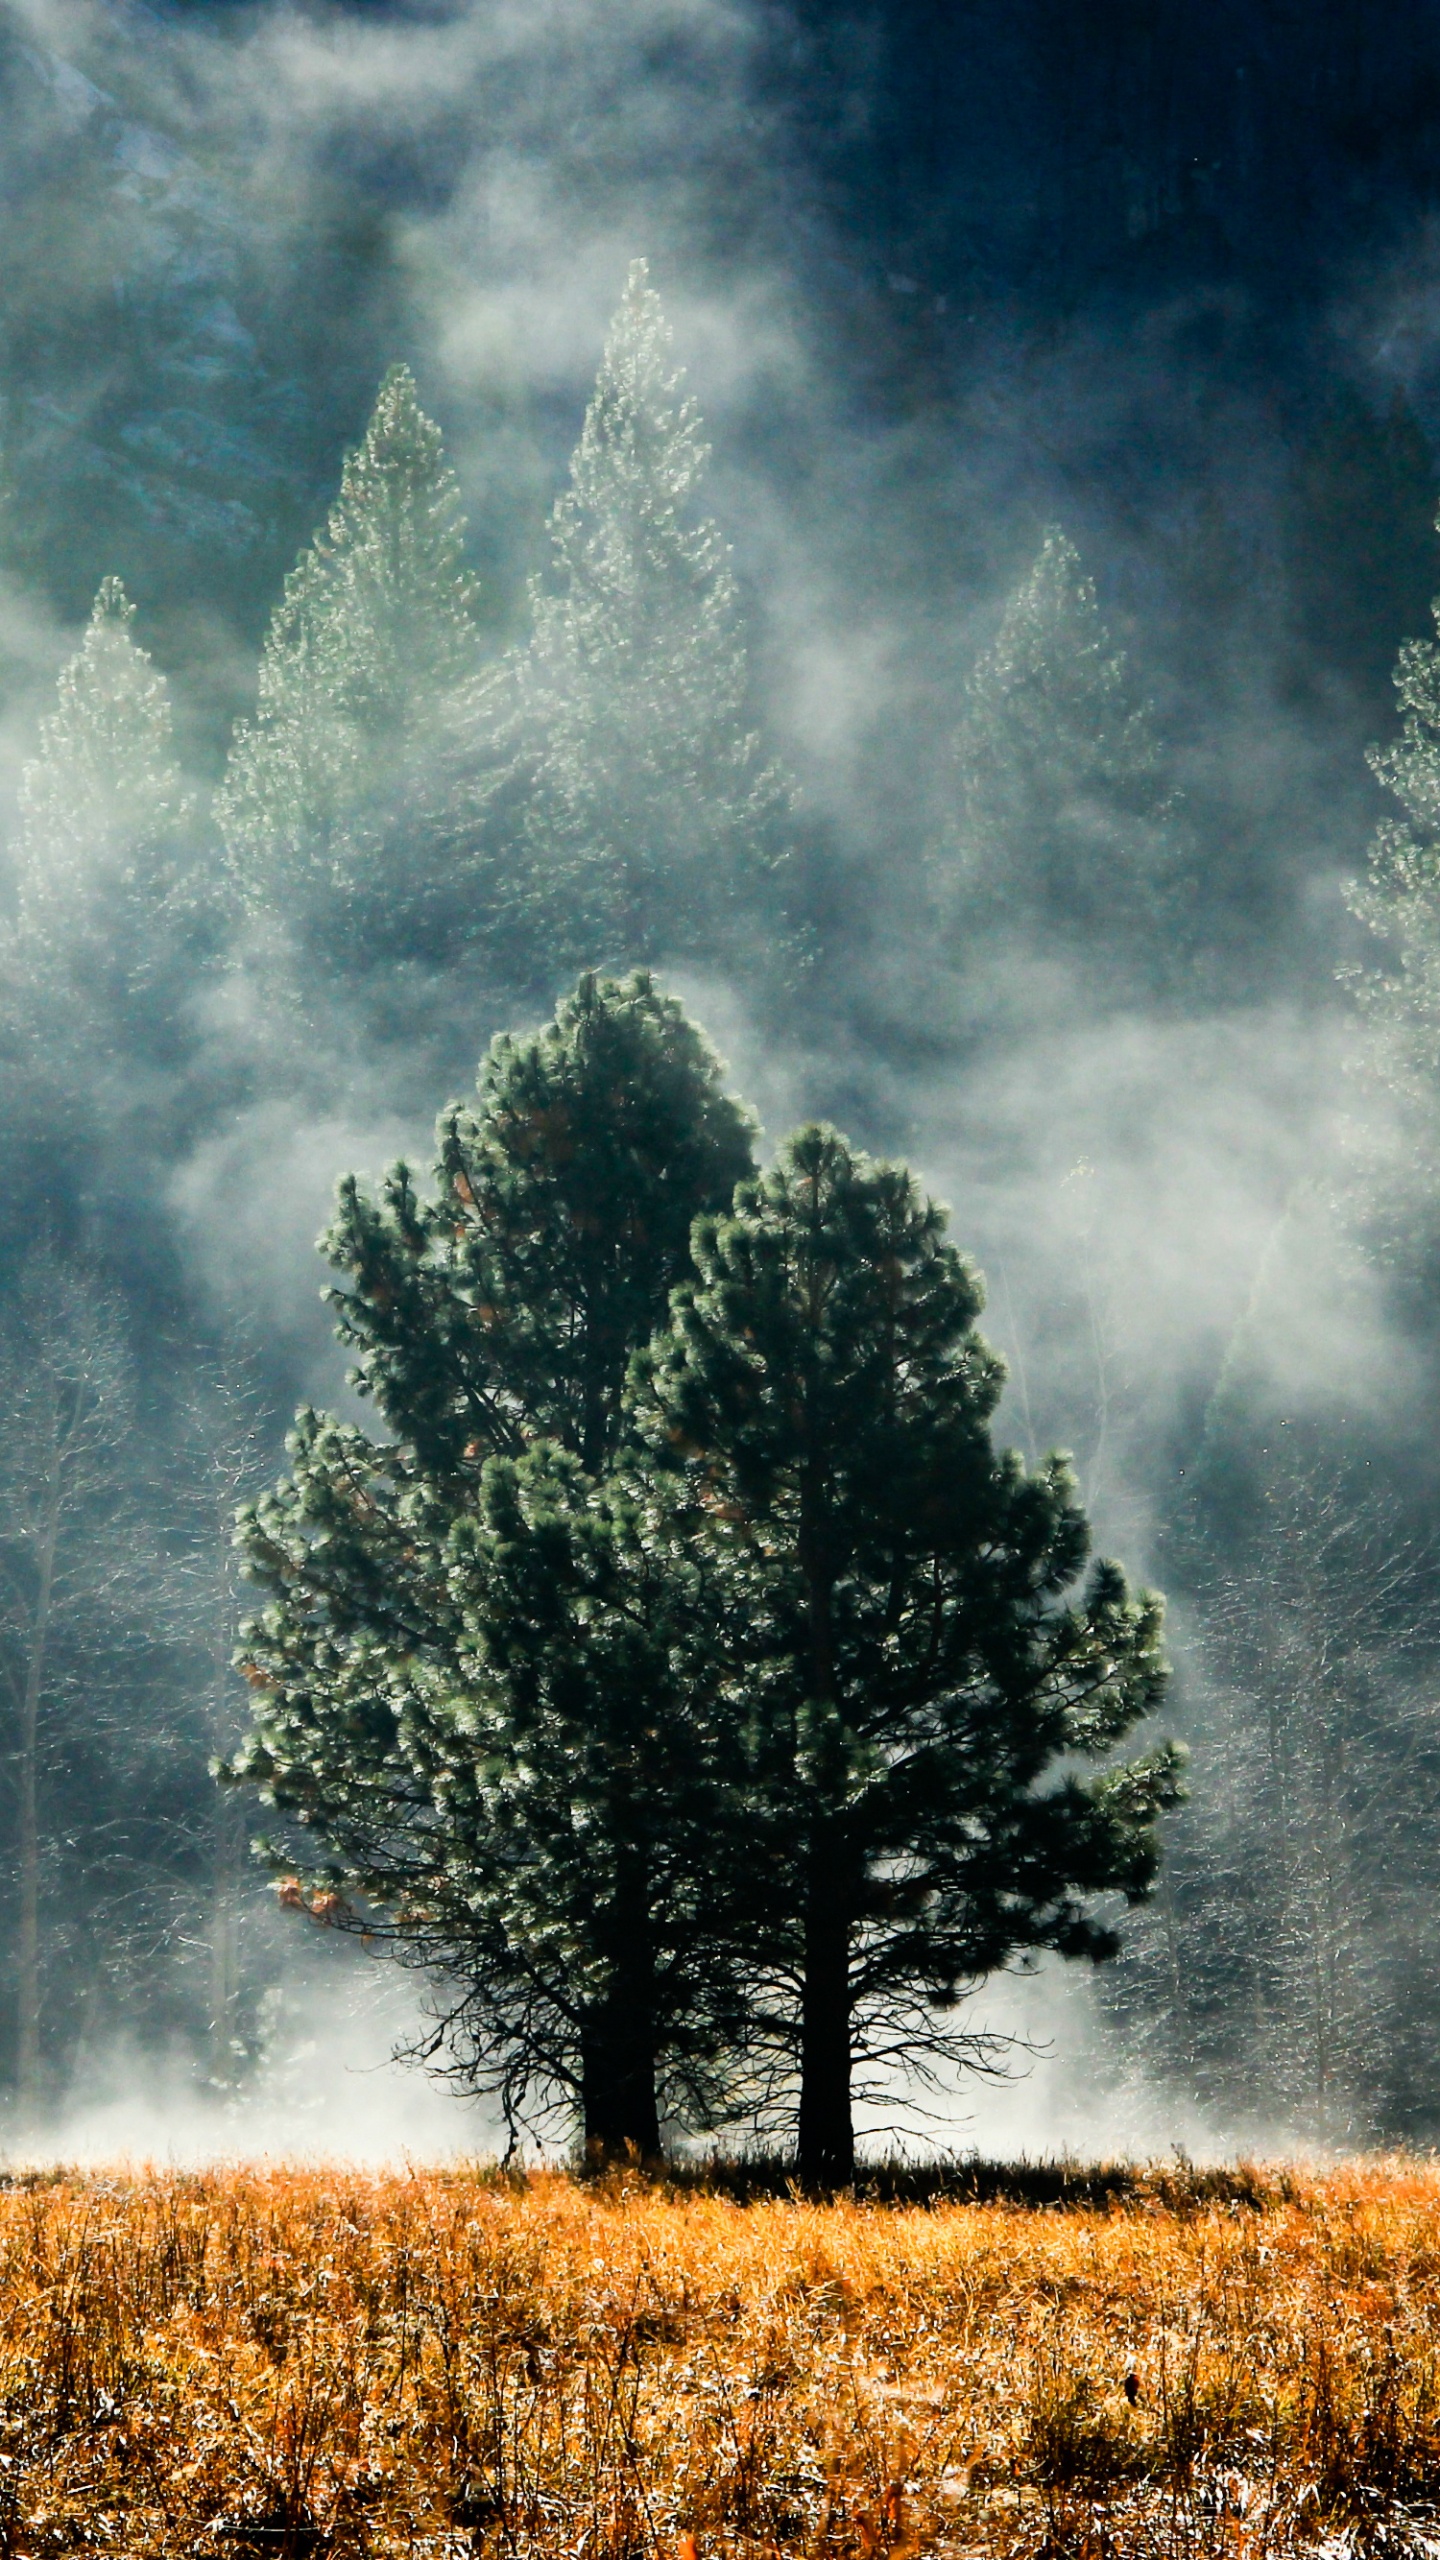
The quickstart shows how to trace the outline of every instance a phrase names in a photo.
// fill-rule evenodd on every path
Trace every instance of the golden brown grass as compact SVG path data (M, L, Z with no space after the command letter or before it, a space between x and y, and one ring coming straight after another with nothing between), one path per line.
M1440 2169L1404 2162L1327 2170L1101 2182L1048 2209L995 2194L981 2202L818 2204L548 2175L513 2182L476 2169L372 2176L339 2169L38 2178L0 2191L0 2554L89 2549L151 2554L495 2554L495 2560L907 2559L914 2554L1255 2555L1327 2541L1394 2553L1414 2543L1440 2493Z

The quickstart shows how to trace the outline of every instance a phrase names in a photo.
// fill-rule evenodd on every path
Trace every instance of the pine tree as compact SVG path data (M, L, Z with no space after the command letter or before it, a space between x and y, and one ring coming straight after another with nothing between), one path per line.
M346 1183L327 1250L350 1284L336 1296L341 1335L358 1353L355 1382L383 1417L385 1440L308 1412L298 1418L287 1481L244 1516L243 1549L270 1605L245 1635L244 1666L258 1697L256 1732L235 1768L310 1831L320 1854L309 1878L325 1913L392 1936L403 1954L450 1986L448 2033L473 2081L500 2089L512 2114L530 2098L568 2094L593 2144L655 2150L658 2098L701 2105L731 1970L713 1908L722 1891L728 1733L716 1673L714 1578L687 1545L672 1494L605 1476L620 1443L625 1372L685 1268L694 1214L727 1198L751 1158L748 1122L724 1094L715 1060L679 1008L640 976L623 985L587 979L546 1032L493 1048L476 1112L446 1112L430 1199L397 1167L377 1204Z
M431 1976L451 2065L468 2085L500 2094L512 2130L562 2109L598 2156L658 2153L662 2112L703 2124L723 2091L725 2050L738 2034L738 1942L731 1881L741 1870L734 1776L741 1752L737 1721L720 1673L743 1640L739 1624L716 1640L726 1594L676 1507L613 1476L598 1486L550 1442L477 1467L462 1496L433 1487L341 1425L301 1416L287 1487L258 1505L243 1531L250 1571L275 1597L244 1635L243 1667L257 1697L256 1729L232 1769L312 1838L286 1896L395 1949Z
M791 789L750 726L747 650L736 580L723 534L695 510L708 459L698 412L669 356L671 334L644 261L635 261L613 322L566 489L551 515L551 582L532 586L533 638L517 669L519 732L529 775L520 830L521 858L538 930L583 957L724 956L774 918Z
M750 1120L724 1091L719 1066L702 1035L646 972L619 983L587 974L544 1031L523 1039L501 1035L483 1068L478 1111L455 1103L439 1119L435 1196L418 1200L407 1167L396 1167L377 1205L347 1178L325 1250L353 1284L334 1296L340 1335L357 1353L357 1381L392 1433L410 1442L427 1473L462 1476L479 1456L516 1455L537 1435L552 1439L598 1478L616 1453L628 1360L664 1317L670 1289L688 1268L691 1222L700 1210L728 1200L752 1162Z
M439 945L465 929L468 888L443 846L436 766L448 753L462 697L477 675L480 659L475 582L465 567L459 491L437 427L421 409L410 370L399 364L386 373L364 438L346 457L337 503L286 581L262 654L255 718L238 724L217 810L232 877L245 907L299 926L317 955L337 955L351 965L398 949Z
M1173 1751L1083 1781L1060 1767L1069 1755L1105 1755L1155 1703L1162 1685L1158 1601L1130 1598L1117 1566L1097 1563L1081 1590L1088 1534L1064 1463L1052 1459L1035 1475L992 1447L988 1428L1004 1372L973 1327L982 1299L976 1275L944 1239L944 1216L901 1167L870 1162L829 1129L810 1128L787 1141L772 1172L739 1188L733 1213L699 1220L693 1246L699 1277L675 1292L673 1326L649 1354L653 1447L684 1452L697 1503L728 1528L739 1575L749 1580L747 1682L756 1732L756 1915L769 1930L769 1998L758 1994L756 2038L775 2042L798 2074L799 2163L808 2181L844 2182L853 2170L852 2075L868 2050L912 2064L961 2049L934 2021L980 1976L1029 1949L1104 1958L1118 1942L1087 1906L1102 1891L1143 1898L1156 1868L1155 1815L1176 1797Z
M1370 848L1367 877L1349 890L1351 909L1387 945L1387 966L1361 981L1357 990L1367 1023L1366 1069L1384 1097L1384 1108L1366 1134L1364 1167L1376 1235L1401 1264L1433 1281L1440 1213L1435 1135L1440 1093L1440 639L1415 639L1402 645L1393 675L1402 717L1400 738L1369 751L1371 770L1399 807L1379 824ZM1439 599L1434 614L1440 632Z
M937 892L949 932L962 952L975 939L1006 935L1088 969L1124 993L1183 979L1189 955L1191 889L1184 876L1186 851L1177 796L1166 780L1151 707L1135 690L1123 651L1114 648L1076 549L1059 528L1047 530L1037 560L1008 603L998 635L972 671L953 752L954 814L936 865Z
M178 999L177 977L188 976L211 905L193 856L193 809L174 759L171 712L166 681L132 635L135 612L118 579L106 578L99 591L82 647L60 673L56 708L40 724L40 755L21 776L16 920L11 957L52 1037L154 1040L158 1028L156 997Z

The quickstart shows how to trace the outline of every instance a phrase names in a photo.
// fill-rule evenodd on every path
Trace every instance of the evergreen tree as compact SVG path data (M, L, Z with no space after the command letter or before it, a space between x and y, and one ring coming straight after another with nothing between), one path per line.
M170 1014L192 972L209 901L194 860L192 806L173 756L171 709L165 680L133 637L134 610L118 579L108 577L100 588L82 647L60 673L56 707L40 724L40 756L26 767L21 782L16 917L10 960L52 1052L62 1045L145 1046L175 1029Z
M459 704L480 668L475 583L465 567L459 491L437 427L421 409L411 373L401 364L387 372L364 438L346 457L338 501L285 583L261 656L256 717L237 726L217 811L232 877L244 906L299 926L315 950L354 963L400 949L436 948L467 929L472 883L456 869L445 842L437 773L453 740Z
M314 1839L308 1870L284 1889L322 1917L394 1944L404 1961L427 1969L439 1993L438 2036L467 2085L500 2094L512 2132L561 2105L593 2155L657 2154L662 2112L705 2123L723 2088L723 2054L737 2036L737 1726L721 1675L743 1632L719 1640L726 1589L677 1507L612 1477L599 1487L550 1442L482 1465L464 1491L438 1489L341 1426L301 1417L286 1488L257 1507L243 1533L250 1572L276 1596L246 1633L243 1666L259 1700L255 1732L233 1767Z
M799 2162L807 2180L844 2181L853 2171L852 2072L868 2050L914 2062L954 2046L929 2020L1015 1952L1046 1948L1098 1960L1118 1943L1087 1901L1112 1888L1142 1899L1156 1869L1155 1817L1177 1794L1174 1751L1084 1781L1062 1769L1070 1755L1105 1755L1155 1703L1162 1685L1158 1601L1130 1598L1118 1567L1098 1563L1080 1591L1088 1534L1064 1463L1053 1458L1035 1475L992 1447L988 1428L1004 1372L974 1329L981 1287L906 1170L857 1156L835 1132L812 1127L789 1140L771 1173L739 1189L733 1214L701 1219L693 1243L699 1278L675 1292L673 1329L650 1354L653 1446L685 1452L698 1503L725 1524L752 1596L746 1616L761 1858L755 1876L782 1879L768 1897L769 2002L759 1999L758 2037L776 2039L798 2071Z
M613 322L566 489L551 514L551 580L532 586L533 639L516 669L521 755L528 773L520 831L522 867L541 936L587 957L598 950L629 961L664 954L716 959L753 944L773 917L791 790L748 721L749 671L738 591L727 545L716 524L694 512L708 458L698 413L669 357L671 335L644 261L635 261Z
M958 948L1003 934L1084 965L1122 992L1169 984L1184 975L1190 936L1191 887L1184 875L1185 847L1176 795L1167 782L1150 706L1135 690L1123 651L1114 648L1074 545L1054 526L1046 532L1037 560L1008 603L997 638L972 671L953 752L955 812L935 869L942 914Z
M427 1472L453 1478L490 1454L517 1455L535 1437L551 1438L598 1478L617 1449L628 1360L664 1317L670 1290L689 1267L691 1221L700 1210L727 1201L752 1162L750 1120L723 1089L720 1068L702 1035L644 971L620 983L587 974L548 1028L523 1040L502 1034L483 1069L478 1111L455 1103L439 1119L435 1196L421 1202L405 1166L396 1167L377 1205L347 1178L325 1250L353 1284L334 1296L340 1335L357 1353L356 1383Z
M1399 739L1370 751L1369 763L1398 808L1380 822L1370 848L1367 878L1350 889L1351 908L1387 946L1387 966L1362 980L1357 990L1369 1033L1364 1062L1384 1101L1364 1139L1363 1162L1376 1238L1433 1293L1440 1232L1440 1184L1437 1180L1436 1116L1440 1103L1440 639L1415 639L1402 645L1393 677L1403 720Z
M242 1545L270 1604L245 1636L244 1666L260 1700L255 1735L235 1767L312 1833L320 1856L309 1877L326 1914L393 1935L402 1952L453 1986L447 2025L472 2079L501 2089L512 2112L530 2097L569 2093L594 2144L656 2148L658 2096L700 2106L731 1969L714 1911L722 1892L727 1749L711 1573L687 1544L675 1499L604 1477L620 1442L625 1371L687 1265L693 1216L726 1200L751 1157L747 1121L723 1093L715 1060L677 1006L642 976L623 984L587 979L545 1033L494 1045L476 1110L445 1113L431 1199L398 1167L377 1204L346 1183L327 1249L351 1284L336 1295L340 1332L359 1355L353 1379L382 1415L388 1440L302 1412L285 1483L243 1516Z

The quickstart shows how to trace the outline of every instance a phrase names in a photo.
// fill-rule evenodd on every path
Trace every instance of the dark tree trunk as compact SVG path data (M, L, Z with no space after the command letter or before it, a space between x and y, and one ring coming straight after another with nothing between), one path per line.
M649 1932L648 1869L643 1855L635 1854L621 1860L615 1903L610 1914L611 1952L607 1993L589 2014L582 2037L582 2108L585 2151L589 2161L622 2160L633 2153L648 2161L658 2157L661 2149L655 2078L657 2045L655 1984Z
M801 2081L798 2129L798 2165L803 2184L822 2189L850 2184L855 2167L851 2088L850 1913L848 1864L832 1825L822 1817L811 1839L807 1863L801 2029ZM806 1587L809 1642L808 1688L811 1700L833 1714L836 1692L832 1571L826 1535L827 1490L821 1471L807 1465L802 1479L799 1554ZM843 1753L835 1754L833 1733L828 1757L838 1757L832 1780L843 1788Z
M801 2081L798 2130L799 2172L805 2186L824 2189L850 2184L854 2174L849 1933L842 1883L832 1856L822 1854L813 1860L805 1923L805 1963L801 2025Z
M617 2002L592 2020L582 2040L582 2092L583 2134L587 2160L602 2163L635 2155L647 2161L658 2157L661 2147L655 2084L653 2044L648 2016L625 2016Z

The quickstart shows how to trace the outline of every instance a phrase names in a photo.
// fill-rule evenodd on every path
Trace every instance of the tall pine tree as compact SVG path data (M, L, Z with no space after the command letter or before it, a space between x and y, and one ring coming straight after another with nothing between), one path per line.
M451 852L443 811L443 773L459 709L481 663L474 581L464 564L461 498L436 425L421 408L410 370L399 364L387 372L363 440L346 456L339 495L326 523L289 575L264 645L254 720L239 722L216 807L232 878L246 908L297 925L315 955L355 969L403 950L430 956L470 932L472 884Z
M289 1478L245 1516L243 1549L269 1604L245 1636L244 1666L257 1695L256 1732L236 1768L312 1836L321 1908L392 1940L441 1984L451 2038L471 2079L500 2090L510 2110L560 2095L601 2150L656 2149L659 2099L698 2108L719 2049L731 1969L715 1907L724 1899L727 1724L720 1669L734 1647L716 1643L714 1576L687 1543L672 1496L613 1478L627 1367L687 1266L693 1216L726 1200L750 1160L750 1132L694 1026L642 976L622 985L587 979L547 1032L493 1049L477 1109L446 1112L430 1198L398 1167L377 1203L346 1183L327 1250L350 1283L336 1298L342 1336L358 1353L355 1382L381 1413L384 1439L307 1412L298 1419Z
M936 864L937 893L949 932L963 955L973 943L1011 938L1082 969L1120 994L1161 988L1183 978L1189 958L1191 895L1179 806L1166 774L1150 705L1137 693L1123 652L1114 646L1075 547L1058 527L1045 533L1038 558L1007 604L998 635L972 671L953 751L954 812Z
M633 962L661 955L723 960L773 934L791 790L751 725L746 637L729 548L716 524L696 511L708 457L698 412L670 358L671 333L643 261L634 262L612 324L567 487L552 512L550 577L532 585L533 639L516 666L520 752L526 779L519 830L521 871L539 935L587 957Z
M1107 1890L1142 1899L1156 1871L1155 1817L1177 1794L1174 1751L1084 1780L1064 1763L1108 1754L1160 1696L1159 1602L1129 1596L1118 1567L1098 1562L1082 1584L1089 1535L1065 1465L1053 1458L1033 1476L989 1439L1004 1369L975 1331L981 1288L905 1168L860 1157L832 1130L810 1127L790 1139L767 1175L739 1188L733 1214L699 1220L693 1246L700 1277L675 1292L673 1329L649 1354L655 1450L682 1452L699 1505L726 1530L750 1593L744 1678L754 1732L755 1922L768 1953L757 1990L756 2037L777 2047L798 2081L799 2165L807 2181L846 2181L854 2170L853 2073L867 2053L915 2063L958 2050L936 2021L981 1976L1030 1949L1100 1959L1119 1943L1089 1903Z

